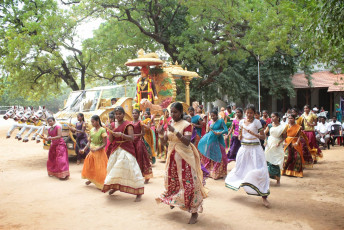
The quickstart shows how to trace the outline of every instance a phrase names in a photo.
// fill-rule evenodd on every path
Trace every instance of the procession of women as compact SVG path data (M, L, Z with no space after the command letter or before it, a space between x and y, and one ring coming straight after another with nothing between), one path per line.
M103 123L98 115L91 116L92 129L86 134L84 117L82 113L77 114L78 122L72 131L77 134L78 147L76 151L77 157L77 164L83 164L81 176L87 186L93 186L101 192L111 195L120 192L130 194L135 196L134 202L139 202L144 199L145 189L154 178L154 171L151 167L158 162L166 163L164 185L161 185L161 195L155 198L155 202L167 204L171 209L178 208L191 214L188 224L195 224L203 210L203 205L207 197L211 195L212 188L206 184L208 180L216 180L224 185L224 189L228 188L236 192L241 188L249 195L261 196L262 207L269 207L270 184L275 182L277 186L283 187L283 176L296 177L302 178L307 173L307 168L316 167L316 163L320 161L323 156L317 135L322 135L319 129L318 118L308 105L304 106L302 115L297 109L292 109L289 114L282 115L276 112L269 114L265 110L262 117L256 115L261 113L251 103L244 108L233 108L229 104L226 108L216 108L206 113L201 105L191 106L185 113L181 103L175 102L158 118L152 117L149 108L145 111L134 109L132 113L133 121L125 120L125 111L121 106L117 106L110 112L108 123ZM61 135L61 128L56 123L54 117L48 117L47 121L49 125L48 134L44 139L51 142L47 166L48 175L66 181L70 176L68 155L66 145ZM231 170L226 167L230 164L234 164Z

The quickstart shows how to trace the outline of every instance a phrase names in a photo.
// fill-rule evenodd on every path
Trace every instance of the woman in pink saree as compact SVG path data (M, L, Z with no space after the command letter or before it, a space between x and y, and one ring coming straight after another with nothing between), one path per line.
M55 121L54 117L48 117L47 121L50 127L48 130L48 137L44 139L47 141L51 141L48 158L47 165L48 176L54 176L60 179L60 180L64 180L68 179L70 175L69 171L69 167L68 152L66 144L62 137L62 130L60 126L56 125L56 121Z

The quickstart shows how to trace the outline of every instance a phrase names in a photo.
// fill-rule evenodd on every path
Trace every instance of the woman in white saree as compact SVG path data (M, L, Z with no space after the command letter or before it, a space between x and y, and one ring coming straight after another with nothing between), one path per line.
M278 113L275 112L271 114L272 124L269 124L265 131L265 132L270 134L268 138L267 143L265 150L265 155L268 167L269 175L271 179L277 179L277 185L280 185L281 170L284 160L284 153L283 146L282 142L283 142L286 136L286 125L280 124L280 118Z

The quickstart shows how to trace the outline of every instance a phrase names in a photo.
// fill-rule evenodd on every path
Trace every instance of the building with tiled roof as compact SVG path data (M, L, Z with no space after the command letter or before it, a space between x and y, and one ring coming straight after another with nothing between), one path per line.
M292 83L294 86L296 96L292 98L286 97L282 100L273 100L272 106L272 110L282 111L291 106L297 108L302 109L305 104L309 104L312 108L315 104L320 110L320 107L324 107L325 110L330 112L330 114L333 114L335 109L334 104L340 104L340 97L344 98L344 74L335 74L329 71L321 71L312 74L310 79L307 79L304 73L298 73L292 76Z

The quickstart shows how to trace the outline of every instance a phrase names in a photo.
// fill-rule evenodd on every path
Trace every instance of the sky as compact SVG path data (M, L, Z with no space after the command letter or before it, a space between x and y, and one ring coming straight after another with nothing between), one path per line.
M76 48L82 49L81 48L81 44L83 40L94 37L93 36L93 31L99 28L100 24L105 21L103 19L97 18L98 19L90 18L92 19L88 19L81 23L77 28L78 39L77 37L76 40ZM57 1L58 5L60 9L66 10L70 10L70 6L64 5L58 0Z

